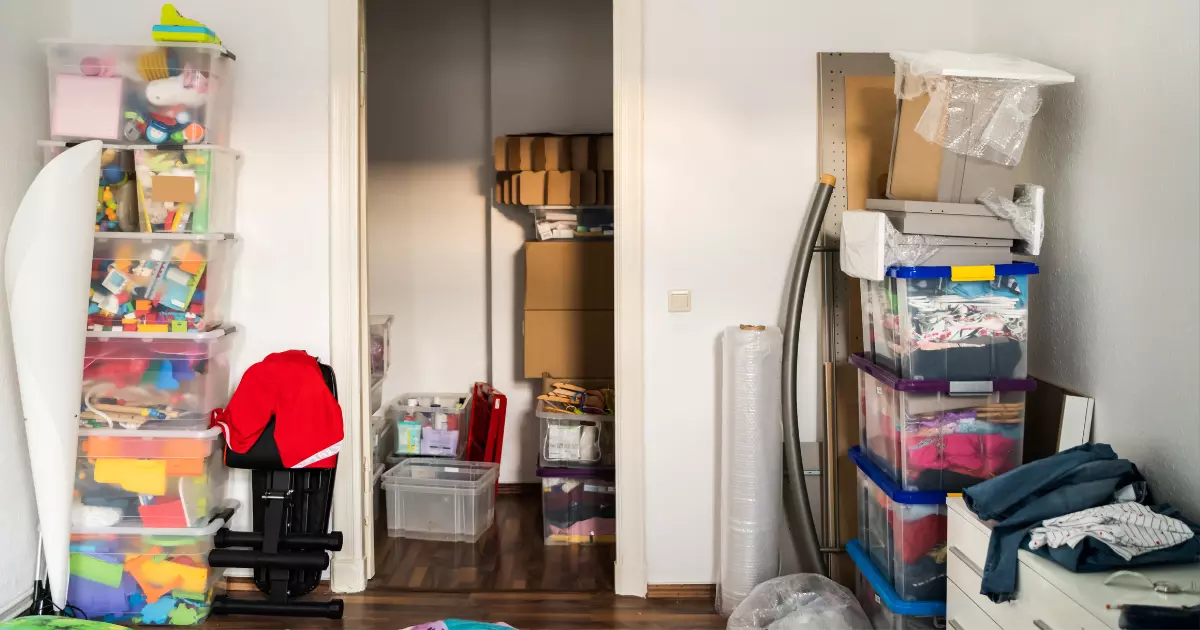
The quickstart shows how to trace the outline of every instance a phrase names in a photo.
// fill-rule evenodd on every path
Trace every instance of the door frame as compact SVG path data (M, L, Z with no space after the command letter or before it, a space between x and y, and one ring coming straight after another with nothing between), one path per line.
M361 592L373 570L370 491L373 468L370 429L367 334L368 319L365 237L365 158L363 151L365 116L365 70L363 66L362 1L329 3L330 88L330 287L331 359L342 393L342 405L346 434L339 462L333 512L334 528L343 532L343 549L333 554L331 586L334 593ZM617 400L616 449L617 471L617 556L614 578L616 594L646 597L644 434L643 267L643 20L645 0L613 0L613 81L616 184L614 215L618 229L615 236L615 364Z

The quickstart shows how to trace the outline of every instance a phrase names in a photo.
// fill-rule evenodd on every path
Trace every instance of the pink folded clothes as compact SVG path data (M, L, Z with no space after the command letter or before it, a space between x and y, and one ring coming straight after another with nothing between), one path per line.
M574 523L565 528L551 526L551 535L598 536L615 535L615 519L611 518L594 517Z
M914 469L933 469L938 470L950 468L967 471L975 471L978 477L990 477L1012 468L1011 457L1016 441L997 434L949 434L939 438L923 438L909 441L907 455L910 466Z

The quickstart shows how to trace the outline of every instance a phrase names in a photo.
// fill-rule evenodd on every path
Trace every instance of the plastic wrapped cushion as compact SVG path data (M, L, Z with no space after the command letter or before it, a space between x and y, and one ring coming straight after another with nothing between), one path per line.
M848 275L868 280L881 281L888 266L919 266L931 258L946 241L944 237L924 235L905 235L894 228L884 213L873 211L847 211L842 213L842 231L840 249L842 271Z
M1044 187L1032 184L1019 184L1014 191L1015 199L1011 200L1001 196L992 188L986 189L977 200L997 216L1010 221L1021 239L1015 251L1030 255L1039 255L1044 235Z
M957 153L1011 166L1019 163L1027 140L1031 123L1041 105L1040 86L1074 82L1074 77L1068 73L1034 62L1004 55L963 53L951 51L932 51L922 53L898 52L891 55L896 64L895 92L899 99L909 100L929 92L929 102L915 130L927 140Z
M729 617L727 630L869 630L873 627L854 595L846 588L821 575L813 574L796 574L772 579L757 586Z

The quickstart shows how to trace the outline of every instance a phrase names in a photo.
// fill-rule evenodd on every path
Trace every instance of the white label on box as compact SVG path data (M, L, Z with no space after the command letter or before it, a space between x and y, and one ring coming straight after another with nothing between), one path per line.
M604 486L585 484L584 489L585 492L600 493L605 493L610 494L615 492L615 488L612 486Z
M554 461L569 460L581 460L581 436L580 427L573 425L548 425L547 430L548 438L547 451L547 459Z
M453 473L461 472L460 471L460 469L456 467L446 467L445 469L444 467L444 472Z

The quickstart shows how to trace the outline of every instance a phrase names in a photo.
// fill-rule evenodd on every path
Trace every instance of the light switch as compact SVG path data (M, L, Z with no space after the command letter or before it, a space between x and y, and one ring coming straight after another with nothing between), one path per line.
M690 291L684 290L677 290L675 291L670 291L668 297L668 312L691 312L691 298Z

